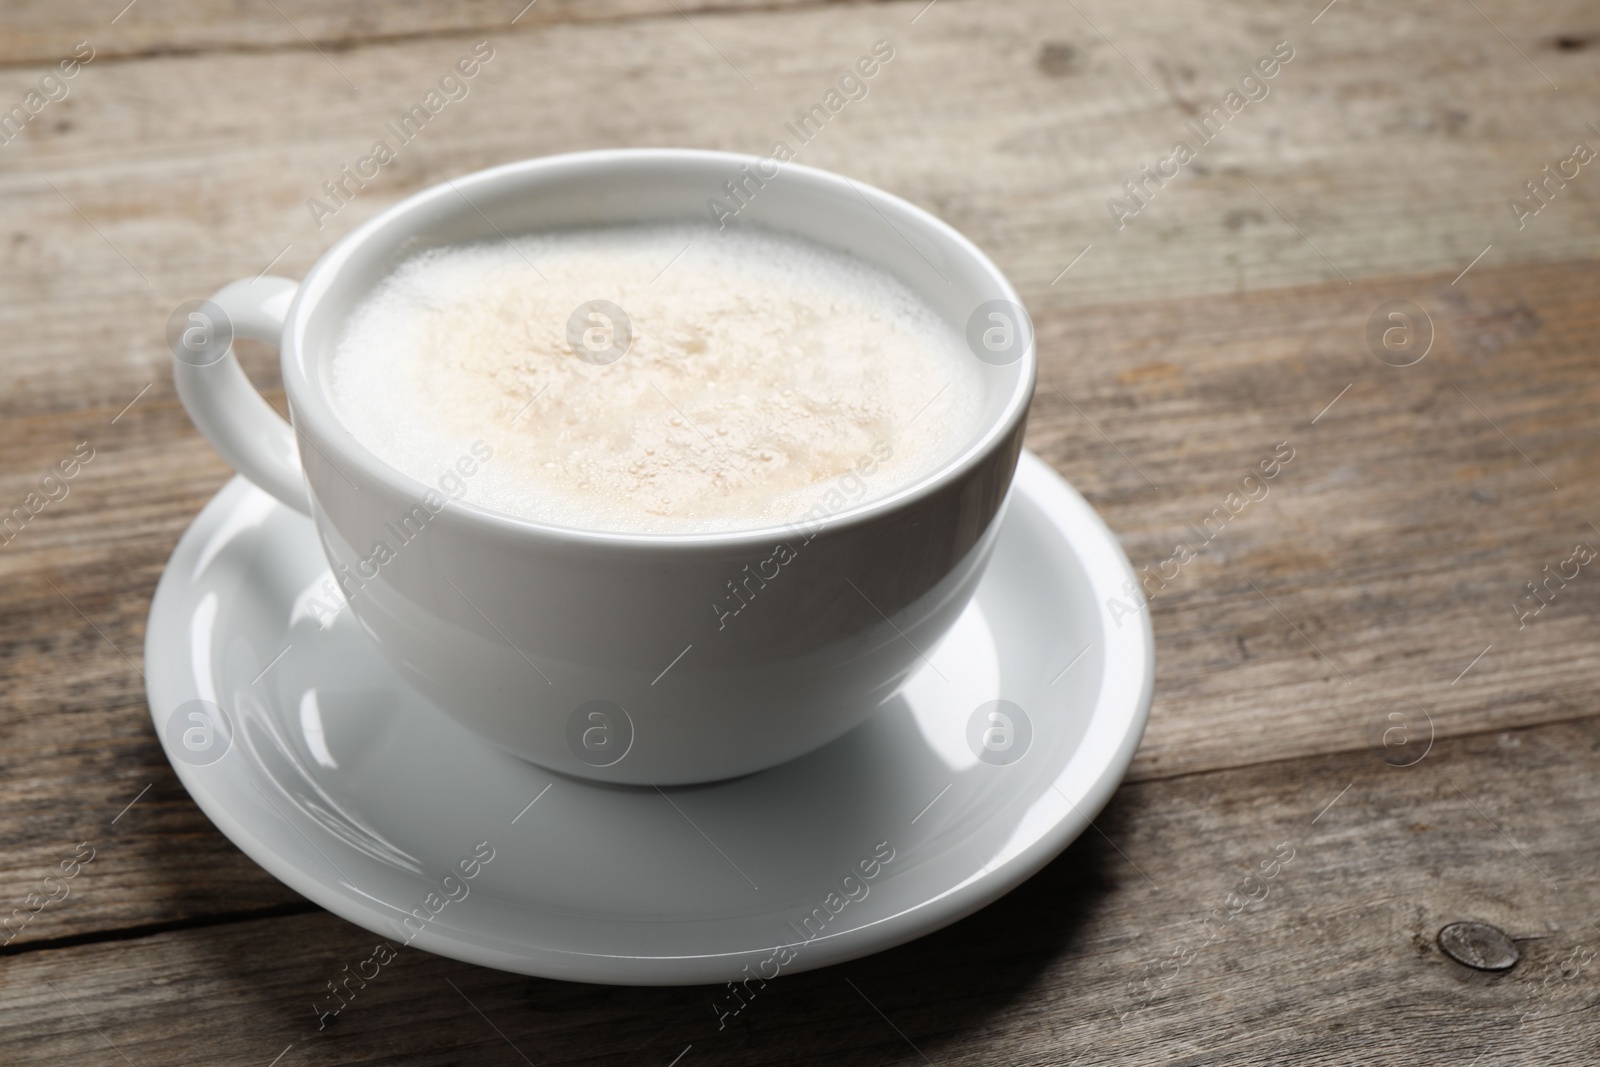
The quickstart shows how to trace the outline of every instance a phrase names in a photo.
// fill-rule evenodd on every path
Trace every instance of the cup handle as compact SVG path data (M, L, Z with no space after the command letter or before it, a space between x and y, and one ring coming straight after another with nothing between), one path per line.
M227 346L219 358L210 347L200 349L192 360L174 348L174 376L177 392L194 426L238 473L288 506L308 516L312 510L293 429L253 387L233 352L231 337L242 336L278 345L298 283L282 277L264 276L232 282L213 295L208 303L190 316L203 331L227 330ZM211 322L220 310L222 322Z

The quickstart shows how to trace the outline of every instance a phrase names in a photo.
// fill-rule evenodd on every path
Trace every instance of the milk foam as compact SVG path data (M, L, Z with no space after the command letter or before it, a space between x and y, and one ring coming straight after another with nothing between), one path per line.
M783 525L885 495L931 471L972 439L980 422L982 380L964 341L896 278L859 260L790 237L685 226L590 229L432 249L405 260L356 308L345 327L331 369L334 400L348 429L382 460L432 487L481 439L494 455L463 483L465 499L500 512L561 526L610 531L680 533ZM567 325L575 310L598 299L620 306L631 325L631 344L616 362L597 363L573 354ZM603 349L619 336L601 319L585 314L592 349Z

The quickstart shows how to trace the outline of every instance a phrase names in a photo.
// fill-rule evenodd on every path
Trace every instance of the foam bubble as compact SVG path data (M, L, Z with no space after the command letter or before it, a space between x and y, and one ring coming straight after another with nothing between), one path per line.
M601 530L673 533L777 526L880 497L924 475L964 446L978 429L982 404L981 375L960 337L894 277L855 258L785 236L684 226L591 229L432 249L403 262L352 312L331 366L334 401L350 431L383 461L432 486L482 439L494 454L466 477L466 499L493 510L561 526Z

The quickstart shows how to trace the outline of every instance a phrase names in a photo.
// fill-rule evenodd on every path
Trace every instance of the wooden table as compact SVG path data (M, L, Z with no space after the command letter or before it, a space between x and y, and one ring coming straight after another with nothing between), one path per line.
M32 916L0 954L0 1060L7 1064L676 1063L977 1064L1593 1064L1600 1055L1600 562L1572 569L1576 545L1600 551L1600 163L1572 164L1575 143L1600 149L1600 25L1593 3L1188 0L855 3L640 0L356 4L145 0L12 2L0 20L0 108L40 106L0 150L0 506L23 505L47 470L76 453L94 457L0 549L0 902L19 909L61 862L83 857L67 898ZM1043 368L1028 440L1103 512L1137 566L1158 573L1180 542L1197 551L1149 602L1159 647L1156 704L1131 775L1091 832L1019 891L955 927L871 959L789 978L719 1032L708 989L625 989L530 980L413 953L320 1033L310 1004L373 937L302 900L242 855L196 809L164 760L145 706L140 653L151 592L176 539L230 472L192 430L173 393L162 328L172 308L242 274L301 274L337 237L401 197L450 176L525 156L618 145L692 145L762 153L878 39L895 57L798 156L909 197L976 239L1016 281L1036 320ZM357 197L319 224L307 204L481 39L495 58ZM1490 922L1516 941L1522 960L1500 973L1467 968L1440 951L1438 930L1459 919ZM1369 344L1369 321L1389 301L1408 301L1417 336L1394 352ZM1250 470L1280 449L1293 452L1267 496L1234 513L1226 502ZM1225 95L1281 41L1292 54L1231 113ZM1283 845L1293 853L1258 901L1229 896ZM248 347L247 369L270 392L278 387L273 353ZM93 54L69 79L42 83L48 68ZM1194 157L1150 181L1181 139Z

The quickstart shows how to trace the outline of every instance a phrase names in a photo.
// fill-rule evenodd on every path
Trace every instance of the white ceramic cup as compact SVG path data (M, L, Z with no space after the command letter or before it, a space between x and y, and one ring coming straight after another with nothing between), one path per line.
M177 390L195 425L240 473L289 506L312 516L334 574L347 591L349 608L399 672L448 714L513 753L552 770L619 784L686 784L750 773L795 758L844 734L889 699L965 608L989 557L1018 456L1037 369L1031 326L1011 285L980 251L949 226L895 196L820 170L737 155L689 150L611 150L549 157L492 168L419 192L359 227L325 254L301 283L267 276L226 286L194 319L222 332L174 349ZM349 312L402 258L424 248L574 226L714 221L708 200L726 197L729 180L740 183L746 204L732 223L797 235L884 267L911 287L969 342L982 373L982 428L935 471L885 496L816 516L805 526L700 534L636 534L563 528L502 514L442 494L385 464L348 432L330 395L330 359ZM232 333L278 343L292 429L250 385L227 344ZM459 458L463 479L478 458Z

